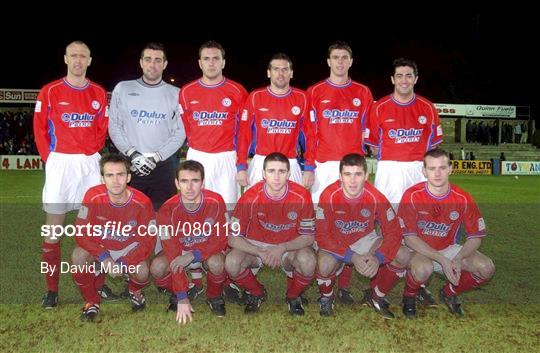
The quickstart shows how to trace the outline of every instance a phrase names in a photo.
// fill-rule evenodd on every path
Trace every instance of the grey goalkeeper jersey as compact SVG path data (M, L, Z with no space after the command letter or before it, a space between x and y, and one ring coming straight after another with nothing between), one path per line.
M125 154L129 149L134 148L138 151L145 154L157 152L163 161L174 154L182 145L186 137L184 127L180 115L178 97L179 92L178 88L162 81L156 85L147 85L141 78L136 80L123 81L117 84L113 91L109 111L109 134L112 141L118 150Z

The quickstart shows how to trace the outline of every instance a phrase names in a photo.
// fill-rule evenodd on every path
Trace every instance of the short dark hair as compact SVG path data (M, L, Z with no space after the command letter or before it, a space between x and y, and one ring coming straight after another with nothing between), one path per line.
M363 168L364 172L368 171L367 167L367 163L365 157L359 154L355 153L351 153L346 155L342 158L340 162L339 169L340 174L341 174L344 166L358 166Z
M200 59L203 48L204 49L208 49L213 48L220 50L220 51L222 55L223 59L225 59L225 51L222 45L216 41L211 40L202 44L199 48L198 54Z
M450 158L448 152L440 148L436 148L426 152L424 155L423 162L424 168L426 165L426 158L428 157L437 158L442 157L446 157L448 160L449 166L451 163Z
M156 42L151 42L147 44L146 44L144 48L141 51L140 58L143 59L144 55L144 51L148 49L153 50L162 51L163 53L163 60L167 62L167 58L164 46L162 43Z
M104 167L106 163L122 163L125 165L127 173L130 174L130 170L131 164L130 160L125 156L117 153L108 153L110 154L106 154L99 160L100 172L101 176L104 176Z
M66 45L65 50L66 55L67 53L67 48L72 45L74 44L84 46L87 48L91 57L91 51L89 47L84 41L80 40L75 40Z
M328 58L330 58L331 52L334 50L345 50L348 52L350 57L352 58L352 50L351 48L346 42L342 41L337 41L333 43L328 47Z
M293 66L292 60L290 58L287 54L280 52L275 54L271 57L271 58L268 64L268 70L272 69L271 68L271 62L274 60L283 60L288 61L290 69L292 70Z
M410 67L413 69L414 76L418 76L418 68L416 62L410 59L402 58L398 58L393 61L393 70L392 75L394 75L396 70L396 68L405 66Z
M176 171L175 175L178 180L179 174L182 170L187 170L195 172L199 172L200 176L201 176L201 180L204 180L205 174L204 170L204 166L199 162L194 160L186 160L181 163L180 164L176 170Z
M263 170L265 170L268 162L277 161L285 163L287 167L287 171L291 170L290 169L290 163L288 158L283 154L279 152L273 152L266 156L263 163Z

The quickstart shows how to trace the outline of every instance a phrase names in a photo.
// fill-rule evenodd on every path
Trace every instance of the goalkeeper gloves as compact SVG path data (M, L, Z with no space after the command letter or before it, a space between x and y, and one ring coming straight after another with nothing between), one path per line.
M134 149L130 149L126 154L131 160L131 166L130 170L140 176L146 176L150 174L155 168L158 161L160 161L159 154L155 153L151 157L146 157L142 154Z

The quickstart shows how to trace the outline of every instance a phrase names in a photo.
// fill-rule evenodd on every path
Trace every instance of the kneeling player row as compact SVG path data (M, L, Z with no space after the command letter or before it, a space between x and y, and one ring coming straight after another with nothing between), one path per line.
M407 317L415 317L415 296L434 270L444 274L448 279L439 296L454 314L463 315L457 296L464 291L485 284L495 271L492 261L477 250L485 233L484 222L471 196L447 180L452 170L446 152L437 149L425 153L423 169L428 181L415 185L404 193L397 216L385 197L367 181L368 176L365 158L357 154L346 155L339 163L340 178L325 189L314 211L309 191L288 179L290 170L288 158L279 153L271 153L264 159L263 180L243 194L232 214L231 222L239 224L239 236L231 237L185 234L179 238L163 231L159 239L163 249L150 263L148 259L154 247L155 237L126 237L77 237L78 246L73 252L73 264L82 264L98 260L106 265L113 261L120 264L137 265L137 271L131 274L128 286L134 310L144 307L143 288L153 276L158 286L172 293L171 307L176 306L176 321L185 323L192 320L192 310L188 296L187 269L202 266L207 272L207 302L217 316L225 316L225 305L222 296L223 288L228 278L245 291L245 313L257 312L266 297L266 290L255 276L260 266L281 267L287 275L286 299L290 314L304 315L302 294L316 277L320 293L320 315L333 316L333 288L336 275L348 263L362 275L372 279L364 301L386 318L394 318L385 297L401 277L405 277L403 311ZM76 222L87 223L117 221L134 226L153 222L152 204L142 193L129 187L129 162L119 156L113 155L102 158L101 167L104 185L89 189ZM204 189L204 170L200 162L184 161L178 169L175 182L179 192L160 208L156 219L159 225L175 225L181 223L195 223L226 224L227 212L221 195ZM97 293L103 276L81 271L73 275L86 303L82 318L93 318L99 311L99 297ZM462 223L467 236L466 242L460 246L458 235Z

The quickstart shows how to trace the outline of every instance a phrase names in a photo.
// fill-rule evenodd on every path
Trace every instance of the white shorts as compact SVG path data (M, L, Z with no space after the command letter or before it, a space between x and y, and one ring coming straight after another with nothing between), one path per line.
M402 196L407 189L416 184L426 180L426 179L422 172L423 161L404 162L396 161L379 161L377 167L374 186L385 195L396 211Z
M359 255L363 255L367 254L375 243L382 237L377 234L375 230L358 240L354 243L349 246L351 250ZM343 256L337 254L324 249L323 247L319 249L326 252L331 255L337 260L341 262L345 265L346 261ZM337 274L341 273L343 266L338 269Z
M462 247L462 245L458 244L453 244L442 250L437 251L448 259L453 260L457 254L458 254ZM444 273L442 267L438 262L434 261L432 262L434 270L434 271L444 276Z
M272 244L246 238L245 239L251 244L259 247L266 248L272 247L277 245L279 244ZM285 258L286 259L289 253L287 251L283 253L281 260L281 265L284 271L288 274L288 273L289 272L284 269ZM258 262L258 266L260 269L263 265L262 259L258 257L256 257L256 258Z
M377 241L382 237L377 234L375 230L374 230L368 234L349 246L350 249L356 253L360 255L364 255L367 254L376 241Z
M262 173L263 169L264 160L266 156L258 155L256 154L252 159L249 164L248 171L248 188L252 186L263 179ZM296 159L289 159L290 165L290 177L289 179L302 185L302 173L299 165Z
M206 189L219 193L223 198L227 205L227 209L232 209L239 197L239 187L236 178L236 160L237 158L236 151L229 151L217 153L207 153L189 147L187 154L187 159L191 159L199 162L204 165L205 176L204 180Z
M164 250L163 249L161 242L161 237L159 236L156 237L156 242L154 250L154 255L157 255Z
M312 198L313 204L318 204L320 196L327 186L333 183L339 179L339 167L340 161L329 161L322 163L316 161L315 178L314 184L311 189Z
M133 242L124 248L119 250L110 250L109 253L113 261L117 261L120 257L122 257L126 255L132 250L138 246L140 244L137 242Z
M206 271L204 267L203 268L203 263L201 262L193 262L187 266L186 267L187 269L191 270L202 269L205 273ZM190 251L182 250L182 255L184 255L190 252L192 251ZM224 253L223 251L222 253Z
M96 153L90 156L82 154L67 154L55 152L51 152L46 163L45 172L46 177L42 195L43 205L43 210L48 213L53 214L64 214L75 209L79 209L85 193L89 188L102 183L99 166L100 154Z
M186 266L187 269L191 270L200 269L204 270L203 265L202 267L202 262L193 262ZM190 251L183 250L182 253L182 255L184 255L190 252Z

